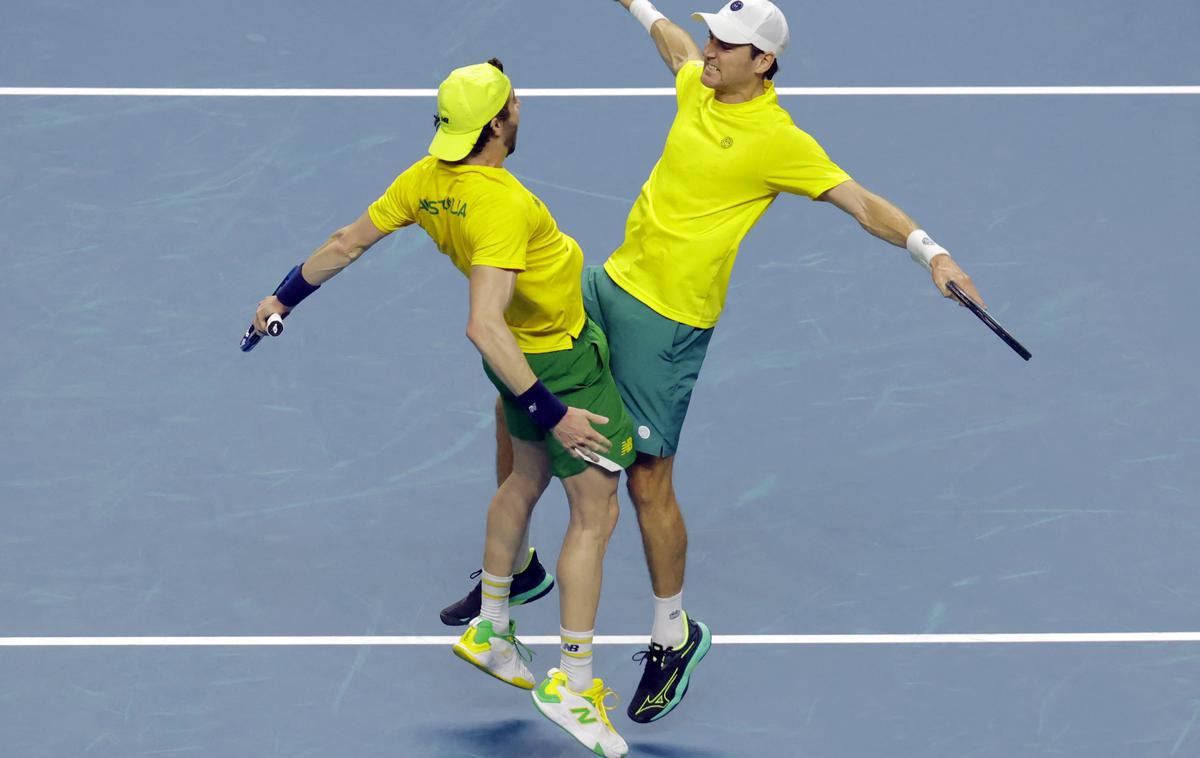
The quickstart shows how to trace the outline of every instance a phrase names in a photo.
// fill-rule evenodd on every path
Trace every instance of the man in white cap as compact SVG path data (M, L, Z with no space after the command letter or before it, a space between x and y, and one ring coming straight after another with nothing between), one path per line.
M465 332L482 356L486 374L500 392L513 461L488 510L479 610L453 648L454 654L498 679L529 691L537 709L599 756L623 757L629 750L607 716L605 699L612 692L592 672L592 643L606 548L618 515L616 489L620 471L634 461L632 426L608 367L609 353L604 334L586 315L581 294L582 251L574 239L562 233L545 206L502 165L515 148L521 105L498 60L454 70L438 89L437 129L427 156L409 167L355 222L339 230L288 275L274 294L260 301L253 324L263 334L272 314L284 315L388 233L417 223L469 281L469 315ZM560 594L560 665L535 687L509 614L513 574L531 561L523 549L530 514L552 476L562 479L571 513L557 568ZM541 594L555 581L543 573Z
M654 612L649 649L638 654L645 667L627 712L633 721L645 723L663 718L681 702L696 667L712 644L708 626L684 613L682 598L688 536L673 485L673 465L683 422L711 335L722 311L734 261L743 238L781 191L829 202L852 216L868 232L907 251L931 274L934 285L948 298L947 282L956 281L975 301L983 303L973 283L948 254L896 206L858 184L780 107L772 81L789 38L787 21L779 8L766 0L731 0L717 12L693 14L709 28L703 51L688 33L670 21L647 0L618 0L648 32L675 79L678 110L662 153L629 213L624 241L603 266L584 271L584 295L588 313L607 334L612 350L612 370L635 425L636 462L628 469L628 489L637 514L652 586Z

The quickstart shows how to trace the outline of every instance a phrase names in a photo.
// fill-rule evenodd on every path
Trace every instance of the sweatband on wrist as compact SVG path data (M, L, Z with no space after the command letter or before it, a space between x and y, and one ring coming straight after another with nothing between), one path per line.
M321 285L312 285L305 280L302 274L302 265L296 265L287 275L276 289L274 294L285 307L293 308L318 289Z
M630 13L645 29L649 33L656 22L660 20L665 20L667 17L663 14L648 0L633 0L628 9Z
M517 400L539 426L546 430L550 430L557 425L567 412L567 407L538 380L526 391L516 398Z
M932 271L931 261L935 256L944 254L949 255L948 251L932 240L924 230L916 229L907 237L906 247L914 261L921 265L927 270Z

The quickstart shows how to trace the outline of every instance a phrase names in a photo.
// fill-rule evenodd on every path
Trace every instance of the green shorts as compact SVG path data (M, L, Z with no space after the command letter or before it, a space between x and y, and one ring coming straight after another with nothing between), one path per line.
M634 443L637 451L659 457L668 457L675 454L692 393L714 329L702 329L679 323L661 315L620 288L600 266L590 266L583 270L583 294L587 313L606 334L612 347L612 373L635 426Z
M608 418L608 424L595 426L611 442L612 447L605 456L626 469L636 458L632 436L633 427L609 368L609 348L604 334L596 324L589 319L569 350L525 355L530 367L541 382L566 405L585 409ZM590 464L572 455L554 437L535 422L485 361L484 368L488 377L500 392L509 433L517 439L533 442L543 442L550 459L552 475L564 479L583 472Z

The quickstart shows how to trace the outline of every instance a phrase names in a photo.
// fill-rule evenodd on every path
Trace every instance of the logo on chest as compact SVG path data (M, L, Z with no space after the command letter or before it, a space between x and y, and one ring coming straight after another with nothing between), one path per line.
M720 146L724 149L728 149L732 147L733 143L733 139L729 136L725 136L720 142Z

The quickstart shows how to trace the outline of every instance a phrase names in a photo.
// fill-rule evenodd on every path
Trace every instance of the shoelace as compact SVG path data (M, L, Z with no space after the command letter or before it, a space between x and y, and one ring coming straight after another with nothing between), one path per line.
M620 703L620 696L611 688L606 687L591 699L596 708L599 715L608 728L615 733L615 729L612 725L607 713L608 706L605 700L611 695L615 700L613 708L619 707Z
M637 652L632 656L632 660L644 664L647 660L653 665L658 665L661 669L668 649L656 643L651 642L648 649Z
M531 663L534 655L532 650L518 639L514 634L507 634L502 637L512 644L518 655L521 659L527 663Z

